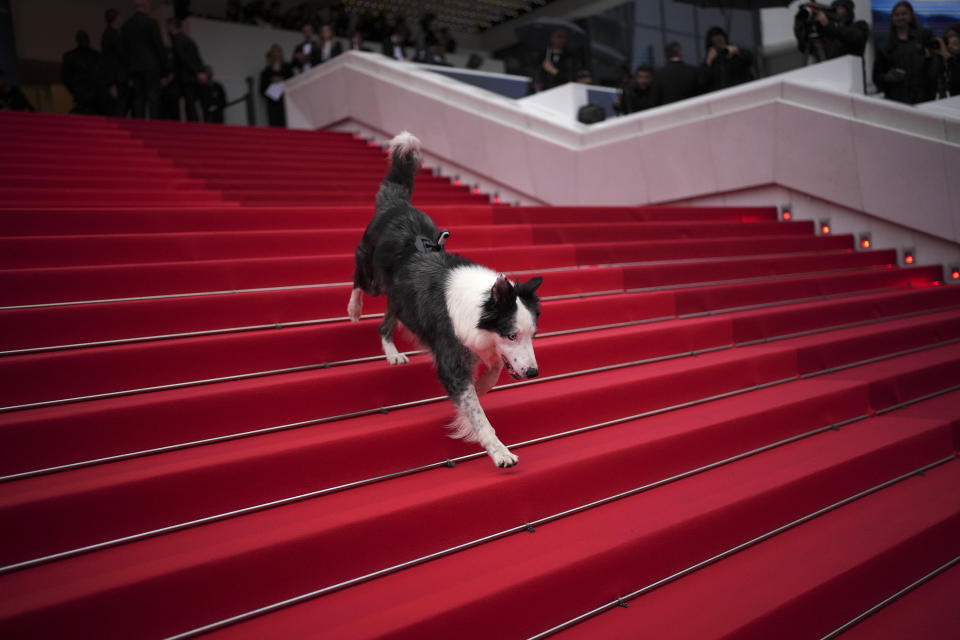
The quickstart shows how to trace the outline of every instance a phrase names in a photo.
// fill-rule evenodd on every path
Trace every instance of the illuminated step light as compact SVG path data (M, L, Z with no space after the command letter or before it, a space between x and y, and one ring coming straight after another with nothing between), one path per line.
M913 247L903 248L903 260L904 264L910 265L914 264L915 260L915 252Z
M859 235L858 241L860 249L871 249L872 245L871 237L869 233L863 233Z
M821 235L829 235L832 230L831 225L829 219L820 219L818 227L820 231Z
M960 266L953 265L949 267L950 273L950 279L953 281L960 281Z
M480 188L478 187L474 187L473 192L473 194L480 194Z
M456 176L454 180L453 184L460 187L461 181L459 176Z
M499 204L500 202L500 198L498 193L495 193L493 198L493 202Z
M779 217L781 221L788 221L792 220L792 206L784 204L778 207L779 211Z

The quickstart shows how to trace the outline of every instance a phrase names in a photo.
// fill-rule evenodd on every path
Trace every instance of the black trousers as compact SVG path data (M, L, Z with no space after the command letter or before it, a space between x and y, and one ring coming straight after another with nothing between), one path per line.
M185 112L186 120L190 122L197 122L199 119L197 108L198 92L198 86L194 83L181 83L181 94L185 103Z
M132 84L129 91L133 115L136 118L146 118L146 109L149 109L150 117L156 119L160 117L160 74L158 70L146 70L144 71L130 71L129 77Z

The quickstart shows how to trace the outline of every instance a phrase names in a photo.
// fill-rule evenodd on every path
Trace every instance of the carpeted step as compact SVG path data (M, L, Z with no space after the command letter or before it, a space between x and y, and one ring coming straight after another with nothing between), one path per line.
M960 480L957 461L929 470L924 477L913 477L809 521L633 600L550 637L560 640L595 638L634 638L638 629L651 636L693 640L708 637L748 638L771 637L796 639L825 637L902 588L959 555L960 504L949 497L949 484ZM956 599L946 595L950 584L960 585L951 572L931 582L927 594L916 593L912 603L906 596L838 637L845 638L893 639L910 637L936 639L954 637L957 617ZM733 598L720 595L720 585L737 594ZM879 420L910 419L898 413L896 417ZM681 613L695 608L695 617Z
M0 513L11 525L4 531L0 567L231 511L404 471L442 460L475 453L473 446L441 437L451 410L442 403L373 417L365 417L205 446L201 455L195 450L176 451L57 473L0 485ZM610 461L651 460L646 470L668 475L830 424L857 418L868 412L864 383L820 379L793 382L613 426L597 434L600 446L592 445L591 455L609 456ZM618 484L637 471L615 474L611 465L601 481L607 494L627 487ZM114 517L75 519L72 514L99 511L108 506ZM264 469L285 469L284 473L263 474ZM204 487L202 491L182 492L188 486ZM581 491L594 483L583 482Z
M281 231L241 231L219 232L80 235L19 237L0 237L0 269L101 264L126 264L171 261L245 258L263 256L298 256L351 253L362 237L363 228L347 229L304 229ZM576 241L579 231L564 229L562 225L489 225L458 227L448 243L448 250L455 251L485 247L564 244ZM602 227L589 234L596 244L618 240L618 246L609 251L615 257L627 241L639 242L688 240L701 234L694 225L632 223ZM762 235L762 228L746 236L734 235L737 231L733 226L717 228L712 240L702 240L706 247L718 244L721 236L734 246L755 235L763 239L813 237L792 230L790 226L771 225L766 231L778 235ZM586 247L584 259L597 256L588 255L591 248Z
M271 372L328 366L333 363L383 356L373 321L359 324L296 328L284 331L268 330L58 352L7 356L0 365L9 382L0 390L0 408L246 375L267 375ZM537 357L541 371L554 375L632 361L732 346L732 317L727 315L544 337L537 340ZM828 336L818 333L789 341L796 350L801 374L819 371L852 362L960 338L960 311L952 310L837 330ZM419 349L413 341L400 335L397 347L402 351ZM602 324L606 318L598 313L592 324ZM44 380L42 388L33 381ZM501 382L510 381L504 373Z
M289 623L303 630L307 619L321 620L325 634L356 637L436 637L453 627L484 638L491 605L519 636L550 626L560 612L583 609L586 602L628 583L647 583L802 516L953 454L946 423L892 418L870 420L801 440L750 458L538 526L533 535L521 532L335 593L257 621L281 636ZM588 466L575 438L527 455L538 462L527 483L521 471L491 475L481 460L461 465L451 475L446 468L392 482L396 500L363 488L307 501L9 575L3 579L13 596L0 605L0 627L7 633L46 633L66 625L96 637L129 636L131 630L147 628L161 636L182 631L514 527L567 509L563 492L549 489L581 464ZM930 496L940 496L958 480L953 464L939 483ZM254 624L230 631L263 638L264 627ZM960 522L941 498L936 511L948 513L951 534ZM336 549L364 547L365 554L336 554ZM549 457L571 456L551 468ZM257 575L256 590L241 576ZM395 544L375 545L386 534ZM391 603L371 610L370 602ZM445 482L437 482L437 473L448 474Z

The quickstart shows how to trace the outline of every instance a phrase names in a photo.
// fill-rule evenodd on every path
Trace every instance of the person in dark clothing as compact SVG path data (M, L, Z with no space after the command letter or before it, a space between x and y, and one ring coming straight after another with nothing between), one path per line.
M678 42L669 42L665 48L666 64L655 71L656 81L656 89L658 96L658 104L667 104L695 96L700 93L700 71L695 67L684 62L682 47Z
M701 67L701 82L704 92L715 91L747 82L753 79L753 54L748 50L729 44L726 32L721 27L715 26L709 29L706 35L706 44L707 52L704 62Z
M158 117L160 108L160 99L161 79L166 78L168 84L171 80L168 74L163 42L157 22L149 16L150 6L148 0L134 0L134 13L123 25L121 32L121 44L126 62L125 68L134 118L143 118L148 108L152 118Z
M408 59L408 55L404 43L404 37L402 33L397 32L390 35L390 37L382 42L382 54L393 59L402 61Z
M936 89L931 51L936 42L931 32L920 27L916 20L912 6L909 2L901 1L895 5L891 14L891 26L888 38L884 45L877 48L873 71L873 81L887 99L909 104L914 104L933 99Z
M199 95L199 88L206 84L207 80L204 69L204 65L197 46L193 39L182 31L182 23L179 19L173 18L167 21L167 25L174 56L173 67L176 81L185 103L185 113L187 121L194 122L199 120L196 106Z
M799 51L817 63L845 55L852 55L862 57L869 34L869 26L862 20L856 22L854 14L854 4L852 0L835 0L830 6L831 12L824 12L815 2L810 6L802 4L795 18L794 31Z
M299 74L304 72L315 66L321 62L319 48L312 25L308 23L302 25L301 29L304 39L295 49L291 63L294 72Z
M443 45L440 41L436 41L429 46L418 51L415 57L415 62L444 66L454 66L446 60Z
M934 51L933 66L934 77L936 82L936 98L954 97L960 95L960 24L954 24L945 31L943 38L938 39L938 48Z
M538 56L536 64L537 68L534 74L534 90L541 91L549 89L571 82L575 79L575 73L581 66L572 53L566 48L567 38L566 30L561 27L552 32L549 43L545 51Z
M343 49L342 45L334 36L332 27L328 24L323 24L320 29L320 41L317 45L320 63L325 62L342 53Z
M353 33L351 37L350 50L359 51L369 52L372 50L364 44L364 33L358 30Z
M18 87L7 83L4 70L0 69L0 110L34 111L33 107Z
M203 109L204 121L211 123L224 123L224 111L226 107L226 95L223 85L214 81L213 71L210 66L206 66L204 70L207 80L205 84L198 87L200 101Z
M83 30L76 33L76 48L64 54L61 67L62 81L74 98L74 106L70 113L93 115L102 115L106 113L106 94L103 65L100 53L90 48L90 36Z
M614 99L614 107L624 115L641 111L657 106L659 102L658 92L655 86L653 66L648 65L638 65L633 78Z
M270 87L276 83L281 83L293 75L291 65L284 61L282 48L278 44L274 44L270 49L267 55L267 65L261 72L259 82L260 93L265 97L269 126L286 127L285 107L283 95L271 95Z
M127 89L121 32L122 20L119 12L115 9L109 9L104 13L107 25L101 37L101 52L104 70L104 80L107 92L107 114L120 117L124 117L128 108Z
M161 77L158 100L159 104L158 118L164 120L180 121L180 98L181 92L178 80L175 74L171 73ZM164 47L164 59L166 68L171 69L174 67L175 55L172 47Z

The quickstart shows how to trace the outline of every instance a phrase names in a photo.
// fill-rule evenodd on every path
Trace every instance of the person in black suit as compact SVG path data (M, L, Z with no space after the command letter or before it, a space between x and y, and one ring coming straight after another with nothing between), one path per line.
M173 78L168 76L163 42L157 22L149 16L150 6L148 0L134 0L134 13L123 25L121 32L121 45L126 61L126 72L134 117L143 118L148 108L152 118L159 118L161 80L166 86Z
M167 26L174 55L174 70L180 93L185 102L185 112L187 121L194 122L199 120L196 104L198 99L198 86L206 85L207 79L203 64L197 45L187 34L183 33L181 20L172 18L167 21Z
M219 83L214 80L213 71L210 66L205 66L204 71L207 78L207 83L198 87L200 101L203 108L204 118L204 122L215 123L224 123L224 110L226 107L226 95L224 87Z
M104 70L104 79L108 95L107 108L108 115L122 117L126 115L128 105L127 100L127 90L121 32L122 21L119 11L115 9L109 9L104 13L107 25L101 37L101 52Z
M259 82L259 89L266 102L268 121L269 126L285 127L286 123L284 99L281 94L277 99L268 95L268 90L271 85L278 82L282 82L293 76L292 65L284 61L282 48L278 44L274 44L267 53L267 65L261 72Z
M382 42L382 54L393 59L402 61L408 59L407 53L404 44L404 35L400 32L394 32L390 37Z
M642 64L637 67L633 80L627 83L614 100L614 108L620 111L624 115L641 111L657 106L659 102L659 96L654 79L654 68L649 65Z
M342 45L334 36L332 28L329 24L323 24L320 29L320 41L317 47L319 55L319 62L323 63L342 53L343 49Z
M70 113L93 115L102 115L106 113L106 92L101 54L90 47L90 36L83 30L76 33L76 48L64 54L61 67L62 81L74 98L74 106Z
M313 26L309 23L304 23L301 28L304 39L294 50L293 57L291 61L293 71L298 74L306 71L320 63L320 53Z
M574 80L576 72L581 66L570 51L566 49L567 37L566 29L558 28L550 35L550 42L544 53L540 54L537 60L537 68L534 74L534 90L541 91L556 87Z
M665 50L666 64L656 71L656 84L658 96L658 104L667 104L695 96L700 93L700 73L697 68L684 62L682 48L680 44L674 41L667 44Z

